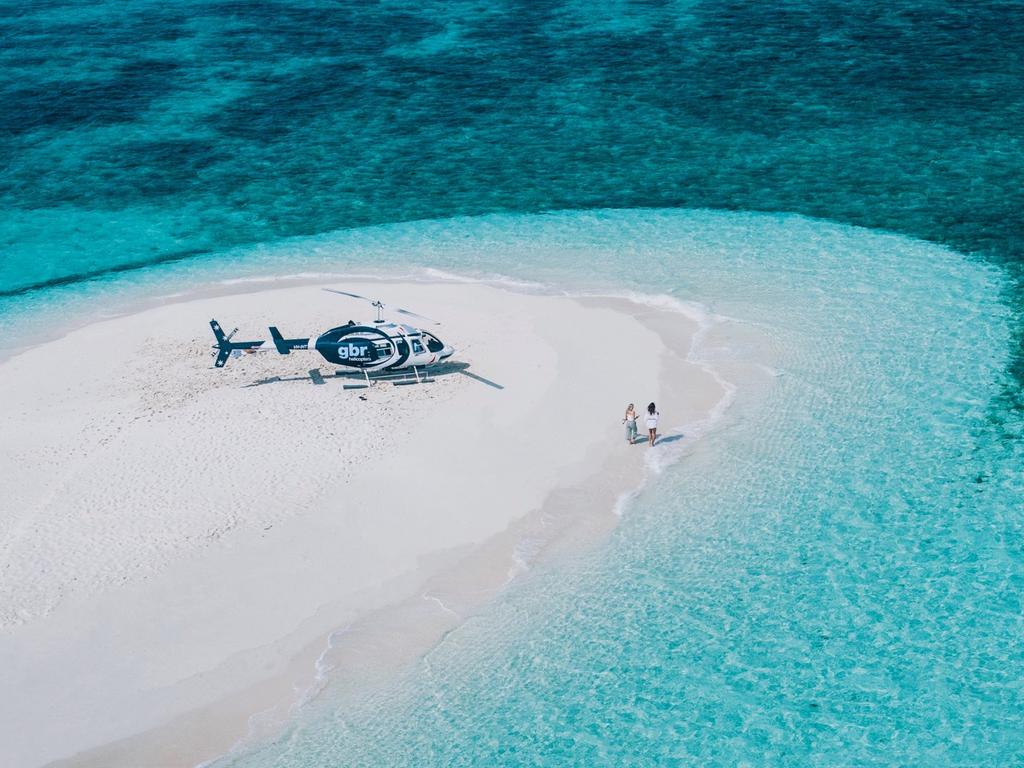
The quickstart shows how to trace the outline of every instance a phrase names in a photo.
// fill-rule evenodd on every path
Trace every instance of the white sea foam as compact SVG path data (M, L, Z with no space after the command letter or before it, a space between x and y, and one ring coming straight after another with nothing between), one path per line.
M460 273L430 267L426 267L419 270L420 275L431 281L435 281L474 284L484 284L496 287L502 287L523 292L566 295L565 291L558 290L555 286L539 282L518 279L498 273L491 273L479 276L472 276Z
M430 601L436 603L441 609L443 611L453 616L457 619L461 618L457 612L451 608L440 598L434 595L425 592L422 596L424 600Z
M536 537L525 536L518 541L513 549L510 566L507 573L506 586L525 573L529 572L532 564L543 546L543 541Z
M313 271L305 271L278 274L256 275L222 279L216 282L222 285L249 285L291 283L305 283L322 280L326 281L345 280L371 280L376 281L399 280L410 280L415 278L415 272L396 273L392 272Z
M640 485L629 491L620 494L612 510L614 515L619 518L623 517L628 507L636 498L640 493L646 481L642 481Z
M339 640L352 630L349 624L328 634L325 646L314 662L312 680L305 686L295 685L293 699L284 713L278 705L254 713L246 719L246 733L235 741L225 754L198 764L193 768L208 768L228 756L242 752L251 744L257 742L268 734L276 732L284 719L293 717L302 709L317 698L329 683L330 673L334 666L330 661L330 654L337 647Z

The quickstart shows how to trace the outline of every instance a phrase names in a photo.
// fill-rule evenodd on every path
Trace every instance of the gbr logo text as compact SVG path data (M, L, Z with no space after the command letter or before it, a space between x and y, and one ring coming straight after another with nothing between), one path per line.
M353 359L362 359L368 357L368 346L364 344L358 344L350 342L344 343L338 345L338 354L339 358L344 360Z

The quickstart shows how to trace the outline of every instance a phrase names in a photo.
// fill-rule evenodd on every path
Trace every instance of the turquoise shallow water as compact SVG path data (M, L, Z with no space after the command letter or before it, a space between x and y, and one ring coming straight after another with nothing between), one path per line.
M763 356L779 374L765 399L739 397L720 429L643 491L607 545L549 571L546 565L446 641L398 683L342 710L325 696L279 738L224 760L231 766L534 764L1009 765L1024 759L1021 591L1024 586L1020 369L1024 65L1024 11L1018 2L962 5L931 0L899 3L445 4L246 3L36 2L0 8L0 203L0 348L59 329L63 323L211 281L299 272L409 273L429 266L479 278L503 275L563 290L631 289L697 302L768 334L768 349L707 347L711 362Z

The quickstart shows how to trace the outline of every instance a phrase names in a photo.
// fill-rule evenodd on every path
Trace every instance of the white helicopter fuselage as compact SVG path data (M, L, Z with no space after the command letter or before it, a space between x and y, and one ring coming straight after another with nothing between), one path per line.
M387 322L360 324L351 322L312 336L285 339L276 327L269 327L273 343L279 354L288 355L293 351L308 350L317 352L328 362L343 368L368 372L430 366L452 356L455 350L431 333L406 324ZM218 352L215 367L222 367L232 353L261 351L264 341L231 342L231 335L225 336L216 320L211 320L211 326L218 343L214 345Z
M453 356L455 350L444 343L433 334L410 325L391 322L359 324L353 322L302 340L284 340L274 327L271 332L279 352L286 354L291 349L312 348L331 364L356 370L377 371L429 366Z
M383 302L331 288L322 290L370 302L377 310L378 317L374 322L361 324L351 321L344 325L304 337L284 338L276 326L269 328L276 351L284 356L298 350L317 351L328 362L345 369L368 372L426 367L451 357L455 350L443 342L434 334L417 327L383 319ZM232 338L237 329L226 335L214 319L210 323L217 343L213 346L217 350L215 367L223 367L230 356L248 352L265 351L264 340L233 342ZM436 322L405 309L395 308L400 313Z

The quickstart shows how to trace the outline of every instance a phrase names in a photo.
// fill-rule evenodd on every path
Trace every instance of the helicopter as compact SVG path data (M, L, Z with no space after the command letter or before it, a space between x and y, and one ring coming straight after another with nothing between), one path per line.
M268 327L274 346L279 354L286 355L298 350L310 350L318 352L326 361L347 370L364 373L424 368L450 358L455 352L454 348L441 341L435 334L411 325L385 320L384 315L386 305L379 300L331 288L321 290L369 302L376 310L376 319L370 324L361 324L350 320L347 324L327 330L315 337L287 338L274 326ZM226 334L214 318L210 323L216 342L213 346L216 358L213 367L223 368L231 356L239 356L243 353L260 352L265 340L239 341L232 340L238 329ZM425 320L436 325L440 322L406 309L392 307L395 313Z

